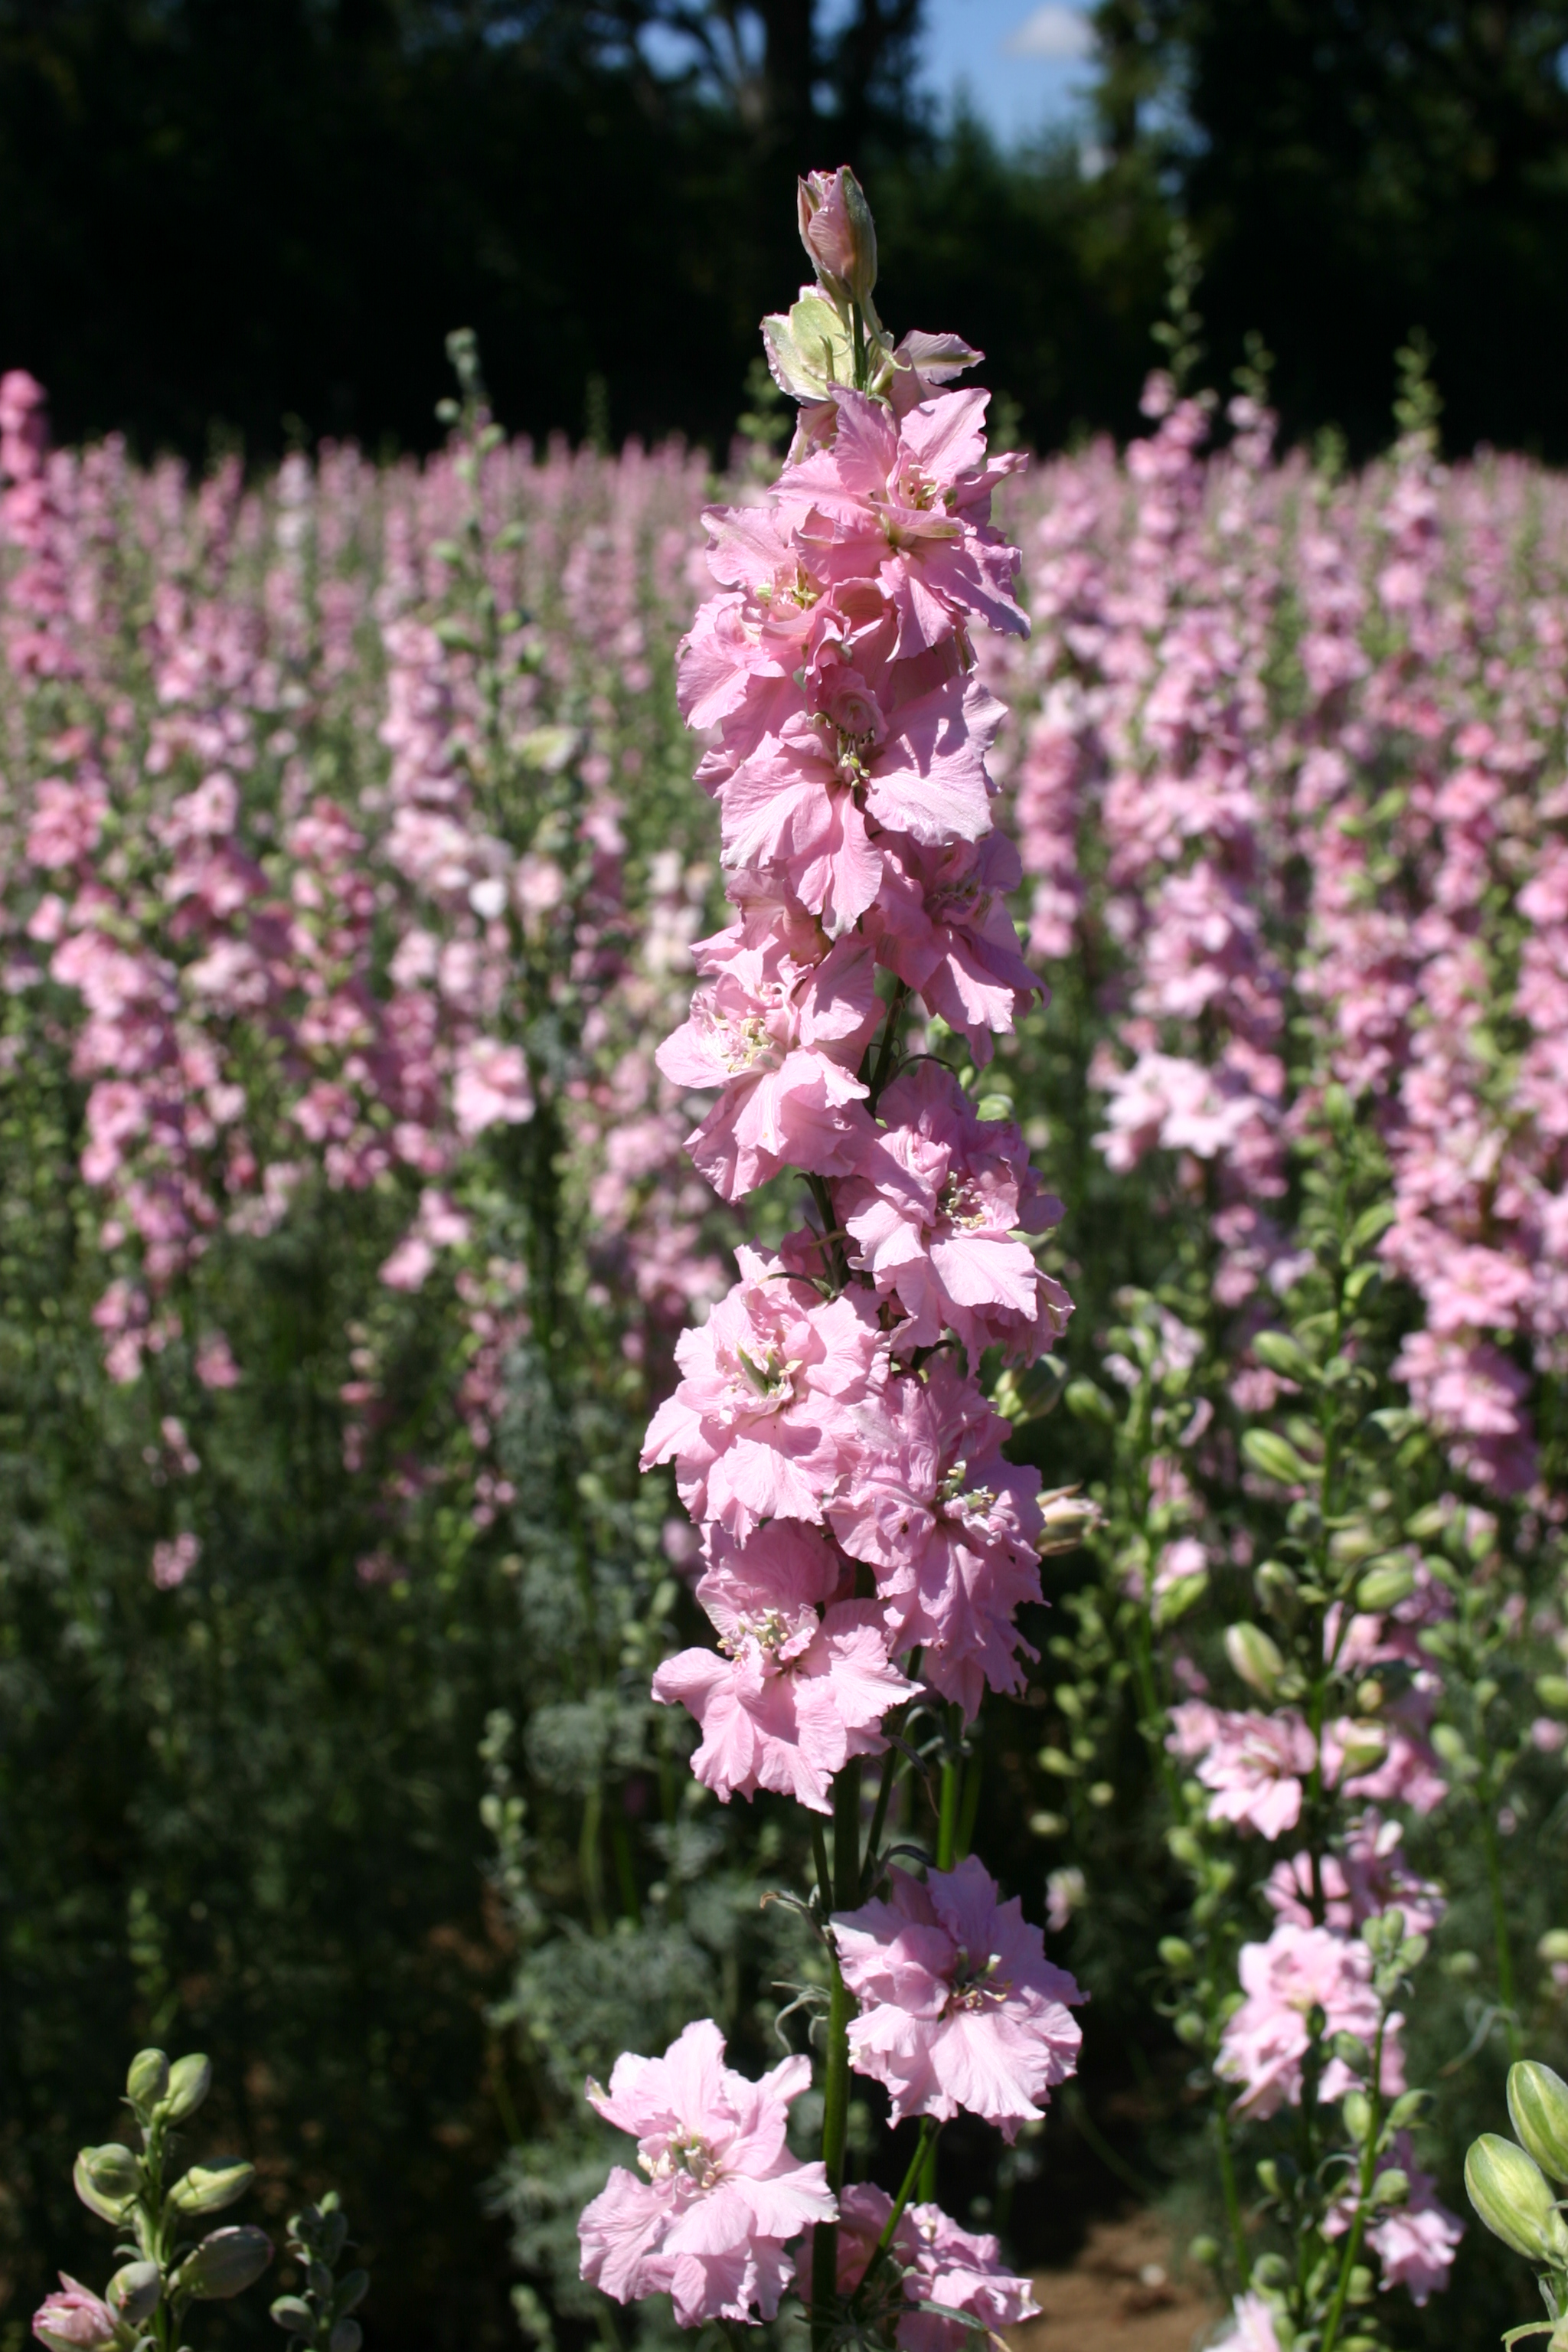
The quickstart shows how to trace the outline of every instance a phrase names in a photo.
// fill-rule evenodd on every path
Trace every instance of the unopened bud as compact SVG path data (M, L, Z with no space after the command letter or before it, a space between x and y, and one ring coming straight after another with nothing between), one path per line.
M286 2295L277 2298L270 2306L269 2315L274 2323L292 2335L305 2336L313 2335L317 2318L309 2304L298 2296Z
M255 2165L242 2160L233 2160L211 2166L193 2166L170 2191L170 2201L180 2210L195 2216L221 2210L243 2194L255 2178Z
M1415 1588L1415 1573L1406 1562L1390 1562L1369 1570L1361 1579L1356 1589L1357 1605L1363 1612L1379 1613L1391 1609L1410 1596Z
M1408 2200L1410 2186L1407 2173L1396 2167L1389 2167L1378 2173L1372 2185L1368 2199L1369 2206L1375 2209L1389 2209L1403 2205Z
M133 2109L141 2116L163 2098L168 2088L170 2074L169 2062L164 2053L155 2048L142 2052L132 2060L127 2074L126 2092Z
M1284 1670L1284 1659L1272 1639L1257 1625L1246 1622L1230 1626L1225 1633L1225 1652L1236 1674L1251 1688L1266 1698L1273 1696Z
M272 2245L264 2231L251 2224L222 2228L202 2240L182 2265L176 2278L182 2292L199 2300L227 2299L242 2292L259 2277L272 2257Z
M363 2332L359 2323L352 2317L347 2317L335 2324L329 2337L329 2352L358 2352L363 2340Z
M1535 2261L1546 2261L1552 2238L1562 2228L1547 2179L1531 2157L1512 2142L1496 2134L1485 2134L1471 2144L1465 2161L1465 2182L1471 2205L1485 2226L1515 2251Z
M1287 1625L1292 1625L1300 1618L1302 1607L1297 1578L1285 1563L1273 1559L1264 1561L1253 1575L1254 1590L1260 1606Z
M1511 2066L1506 2085L1509 2114L1520 2143L1543 2171L1559 2181L1568 2182L1568 2086L1552 2069L1538 2062L1521 2062Z
M119 2223L141 2186L141 2170L132 2150L117 2143L80 2150L73 2168L73 2182L80 2200L102 2219Z
M159 2104L161 2113L166 2121L175 2124L185 2120L200 2107L211 2088L212 2072L210 2063L205 2055L194 2053L174 2063L169 2071L168 2087Z
M106 2293L108 2301L122 2322L136 2328L150 2316L159 2303L161 2288L159 2265L153 2261L137 2261L125 2265L110 2280Z
M799 226L802 241L824 289L836 298L851 299L867 309L877 279L878 261L875 228L871 212L858 180L847 165L833 173L814 172L797 183Z
M1037 1540L1037 1549L1042 1557L1074 1549L1100 1520L1099 1507L1079 1493L1076 1486L1045 1493L1037 1498L1043 1526Z

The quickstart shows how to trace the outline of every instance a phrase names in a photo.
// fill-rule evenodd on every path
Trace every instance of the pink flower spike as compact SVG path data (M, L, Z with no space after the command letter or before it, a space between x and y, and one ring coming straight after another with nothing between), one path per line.
M814 1529L782 1519L758 1529L742 1547L716 1534L713 1562L696 1592L720 1635L721 1654L692 1648L664 1662L653 1676L653 1696L664 1703L683 1702L702 1727L704 1739L692 1761L693 1772L725 1802L737 1790L749 1796L759 1786L779 1790L821 1814L831 1812L831 1780L850 1756L879 1753L885 1745L878 1730L881 1717L916 1691L889 1663L880 1606L872 1601L830 1601L847 1565L834 1546Z
M617 2059L607 2092L590 2080L586 2096L605 2121L636 2138L642 2179L619 2166L579 2219L583 2277L624 2304L659 2291L672 2295L678 2326L693 2328L710 2319L772 2319L795 2268L785 2246L806 2224L834 2221L837 2210L822 2163L795 2160L786 2144L788 2106L811 2084L810 2060L788 2057L755 2084L724 2065L724 2039L711 2020L689 2024L660 2059L626 2054Z
M888 2087L896 2121L919 2113L948 2118L962 2107L996 2124L1011 2144L1021 2123L1037 2117L1054 2086L1074 2073L1082 2033L1067 2011L1085 1999L1070 1976L1045 1959L1041 1930L1025 1922L1017 1899L999 1903L997 1885L973 1855L950 1873L931 1872L923 1885L899 1868L889 1872L890 1895L833 1919L842 1974L862 2006L848 2029L852 2065Z

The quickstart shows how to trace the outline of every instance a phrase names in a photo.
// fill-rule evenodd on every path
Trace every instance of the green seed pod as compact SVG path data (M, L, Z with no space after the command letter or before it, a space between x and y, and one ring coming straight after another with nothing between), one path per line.
M193 2166L170 2191L170 2201L180 2210L195 2216L218 2211L240 2198L255 2178L255 2165L242 2160L232 2160L210 2166Z
M205 2055L194 2053L174 2063L170 2069L168 2088L159 2104L159 2112L165 2121L177 2124L186 2119L196 2111L205 2100L211 2087L212 2073L210 2063Z
M141 2187L141 2169L132 2150L117 2143L80 2150L73 2168L73 2182L80 2200L102 2219L117 2223L121 2220Z
M164 2053L156 2049L146 2049L133 2059L128 2071L126 2088L127 2096L139 2117L142 2117L167 2092L170 2075L169 2063Z
M252 2225L229 2226L209 2234L190 2253L175 2276L180 2292L199 2300L227 2299L244 2291L260 2276L272 2257L272 2246L265 2232Z
M1465 2162L1466 2188L1472 2206L1484 2225L1515 2251L1538 2263L1547 2261L1549 2238L1556 2217L1550 2185L1537 2165L1521 2147L1499 2135L1486 2133L1470 2145Z
M1538 2062L1521 2062L1510 2067L1507 2085L1509 2113L1519 2141L1542 2169L1556 2180L1568 2183L1568 2086L1552 2069Z

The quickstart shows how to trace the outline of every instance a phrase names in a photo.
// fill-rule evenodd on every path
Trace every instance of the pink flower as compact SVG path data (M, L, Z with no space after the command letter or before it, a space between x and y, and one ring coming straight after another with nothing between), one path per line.
M90 2352L112 2340L119 2324L116 2315L104 2301L61 2271L61 2287L47 2295L33 2316L32 2333L53 2352Z
M226 1335L222 1330L213 1330L204 1335L197 1346L195 1368L198 1381L207 1389L216 1391L231 1389L239 1384L242 1376L236 1361Z
M1209 1819L1256 1831L1270 1842L1294 1827L1300 1817L1303 1780L1311 1772L1316 1750L1310 1730L1297 1711L1281 1708L1268 1716L1254 1712L1217 1712L1198 1702L1186 1702L1171 1711L1175 1727L1165 1744L1176 1755L1197 1758L1197 1778L1213 1794L1207 1809Z
M905 1318L896 1334L901 1349L934 1346L951 1326L975 1364L987 1347L1002 1346L1012 1361L1034 1362L1065 1329L1071 1304L1059 1283L1041 1274L1019 1232L1040 1233L1060 1216L1060 1204L1040 1186L1017 1129L1001 1121L982 1121L952 1071L928 1059L916 1064L885 1090L879 1107L886 1129L865 1139L853 1174L837 1188L835 1201L844 1225L858 1246L851 1263L871 1274L879 1296L895 1297Z
M700 967L717 974L694 998L690 1016L658 1050L658 1066L675 1086L696 1089L723 1086L723 1097L686 1142L692 1159L724 1199L735 1200L788 1165L824 1176L844 1173L871 1131L859 1104L868 1090L853 1074L879 1016L869 947L858 938L841 939L808 964L798 961L788 941L774 935L763 947L747 945L742 925L695 950Z
M1310 2045L1309 2019L1315 2008L1323 2011L1325 2046L1342 2031L1358 2035L1370 2050L1375 2047L1380 2011L1372 1985L1372 1958L1365 1944L1318 1927L1301 1927L1282 1920L1266 1943L1245 1945L1239 1956L1238 1973L1246 1999L1224 2028L1215 2071L1222 2079L1240 2085L1235 2110L1261 2119L1300 2099L1303 2060ZM1381 2088L1395 2095L1405 2087L1397 2032L1402 2018L1391 2016L1384 2042ZM1358 2079L1340 2059L1330 2058L1319 2081L1319 2098L1336 2102Z
M1234 2303L1231 2322L1225 2335L1217 2340L1223 2352L1284 2352L1270 2308L1259 2294L1249 2293L1239 2297Z
M889 1662L880 1606L872 1601L832 1600L847 1566L835 1547L814 1529L781 1519L757 1530L742 1547L719 1534L714 1540L714 1563L697 1586L697 1596L720 1633L721 1654L691 1648L666 1661L655 1673L654 1697L685 1704L703 1729L703 1741L692 1760L693 1773L726 1802L736 1790L748 1795L758 1786L777 1790L819 1813L831 1812L831 1780L850 1756L879 1752L885 1744L877 1731L882 1716L915 1691Z
M1373 1914L1398 1906L1410 1934L1431 1934L1447 1908L1446 1900L1436 1884L1415 1877L1405 1866L1400 1851L1403 1834L1399 1822L1384 1820L1372 1807L1347 1823L1341 1853L1322 1856L1318 1881L1325 1907L1325 1924L1342 1935L1350 1934ZM1312 1925L1312 1858L1305 1853L1277 1863L1262 1892L1277 1916L1304 1927Z
M151 1565L152 1580L159 1591L175 1590L182 1585L200 1559L202 1548L199 1538L191 1532L184 1532L170 1539L154 1544Z
M1024 1686L1019 1654L1035 1655L1015 1624L1016 1609L1041 1597L1037 1547L1042 1529L1038 1472L1009 1463L1002 1451L1010 1425L993 1412L972 1380L965 1380L945 1356L938 1356L921 1373L891 1380L878 1404L857 1416L860 1449L852 1472L827 1503L826 1518L847 1551L872 1566L898 1646L923 1645L922 1670L930 1685L959 1702L971 1720L978 1712L985 1688L1014 1691Z
M1025 1922L1017 1899L1000 1904L996 1884L973 1855L949 1873L930 1872L924 1885L896 1867L889 1872L890 1895L833 1919L842 1975L861 2003L848 2029L852 2065L889 2088L894 2120L922 2113L946 2119L963 2107L997 2124L1009 2144L1047 2101L1049 2089L1074 2073L1082 2033L1067 2011L1084 1999L1070 1976L1045 1959L1041 1930Z
M958 2318L912 2306L940 2305L977 2323L994 2344L1001 2331L1037 2314L1029 2281L1005 2271L995 2237L964 2231L933 2203L906 2207L878 2276L866 2292L868 2332L879 2338L889 2332L900 2352L973 2352L977 2332ZM892 2198L871 2183L847 2186L840 2199L837 2283L840 2295L848 2296L860 2285L892 2210ZM800 2273L810 2276L814 2231L808 2231L801 2243Z
M535 1105L522 1048L489 1038L479 1038L458 1049L453 1091L453 1116L458 1133L468 1140L497 1123L521 1124L533 1118Z
M1376 2252L1382 2270L1382 2291L1403 2287L1419 2308L1434 2292L1444 2292L1464 2224L1437 2200L1436 2180L1416 2164L1409 2134L1401 2131L1377 2164L1378 2174L1394 2168L1406 2174L1410 2193L1400 2206L1374 2210L1363 2241ZM1332 2205L1323 2221L1324 2235L1331 2239L1342 2235L1352 2225L1359 2200L1349 2191Z
M1007 836L994 832L977 844L957 843L944 848L926 848L914 840L885 836L879 845L885 872L865 925L881 963L895 972L932 1012L964 1039L981 1066L992 1058L992 1034L1009 1033L1033 999L1045 992L1023 958L1006 899L1022 878L1018 853Z
M682 1332L675 1351L684 1379L649 1423L642 1455L643 1468L673 1460L681 1498L695 1518L717 1520L741 1541L764 1518L785 1517L822 1523L825 1499L856 1454L858 1408L876 1394L887 1379L887 1351L868 1304L853 1293L825 1302L808 1282L789 1276L761 1253L744 1246L736 1253L742 1278L714 1307L702 1328Z
M660 2291L672 2295L678 2326L693 2328L712 2318L772 2319L795 2268L784 2245L808 2223L833 2221L837 2210L822 2163L794 2160L785 2138L789 2103L810 2085L810 2060L790 2056L755 2084L724 2065L724 2037L706 2020L688 2025L661 2059L625 2054L616 2061L607 2093L590 2080L586 2096L607 2123L637 2138L641 2179L619 2167L581 2216L582 2276L624 2304Z
M107 809L107 798L101 787L94 782L74 783L57 777L45 779L37 784L25 852L33 864L51 871L73 865L88 856L95 846Z

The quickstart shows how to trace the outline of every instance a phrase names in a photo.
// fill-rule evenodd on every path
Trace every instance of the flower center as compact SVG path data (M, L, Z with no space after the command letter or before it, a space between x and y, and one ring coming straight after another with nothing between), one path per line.
M763 1651L770 1655L776 1654L790 1637L791 1629L779 1611L771 1608L755 1618L743 1617L737 1620L732 1633L721 1637L720 1649L732 1658L740 1654L747 1641L754 1641Z
M967 1462L960 1456L938 1485L933 1500L936 1507L945 1516L982 1521L987 1520L997 1500L996 1490L987 1487L968 1487Z
M656 2158L641 2153L637 2160L654 2182L689 2181L700 2191L710 2190L721 2179L721 2168L707 2142L696 2134L684 2134L668 2141Z
M795 1365L781 1360L775 1350L771 1348L761 1363L743 1349L737 1349L736 1359L742 1375L753 1394L773 1410L793 1400Z
M952 1228L972 1232L984 1226L988 1221L986 1211L977 1187L968 1177L956 1175L950 1178L943 1187L937 1202L938 1213Z
M995 2005L1004 2000L1010 1987L999 1977L1000 1955L990 1955L980 1960L974 1959L961 1947L950 1981L951 1991L943 2012L950 2015L959 2011L977 2011Z

